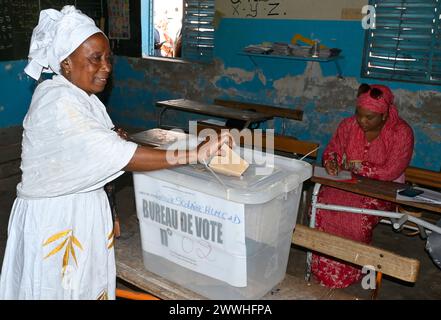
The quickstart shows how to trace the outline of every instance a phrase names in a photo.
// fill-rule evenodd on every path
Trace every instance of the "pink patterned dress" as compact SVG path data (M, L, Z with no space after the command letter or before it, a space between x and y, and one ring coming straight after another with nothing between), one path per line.
M349 163L356 163L358 167L357 174L374 179L386 181L395 181L404 182L404 172L412 157L414 141L413 132L409 125L399 117L396 107L392 105L389 109L389 116L378 137L368 143L364 133L359 126L354 115L342 121L323 154L323 163L333 160L336 154L340 168L344 162ZM381 218L374 216L318 209L316 217L316 228L323 231L356 241L369 244L372 240L373 229L378 223ZM312 271L317 280L323 285L333 288L344 288L362 279L361 268L334 260L314 253L312 260ZM329 187L323 186L317 199L321 203L340 205L378 210L395 211L392 203L344 191Z

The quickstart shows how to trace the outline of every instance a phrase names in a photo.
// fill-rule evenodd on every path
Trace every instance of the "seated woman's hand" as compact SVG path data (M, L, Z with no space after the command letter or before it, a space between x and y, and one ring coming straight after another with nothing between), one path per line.
M205 163L209 161L213 156L217 155L221 155L221 150L222 145L226 144L230 146L231 149L235 144L234 140L229 132L223 132L219 135L213 136L209 136L207 140L198 146L197 151L197 160L201 163Z
M330 160L325 163L325 169L328 174L334 176L338 175L339 168L338 164L336 160Z
M353 160L349 161L344 161L342 165L343 169L346 170L350 171L355 174L359 174L361 170L362 166L362 162L358 160Z

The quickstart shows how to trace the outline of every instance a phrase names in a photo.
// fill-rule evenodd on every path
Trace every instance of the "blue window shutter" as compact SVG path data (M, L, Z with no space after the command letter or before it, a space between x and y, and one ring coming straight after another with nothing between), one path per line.
M441 4L439 0L370 0L369 4L375 6L375 29L370 29L366 31L365 47L362 70L362 76L380 79L437 84L441 84L441 55L440 22Z
M184 0L183 29L182 35L183 39L182 48L182 54L184 59L206 62L212 61L213 57L214 41L214 28L215 0Z
M143 57L154 56L154 38L153 15L153 0L141 0L141 14L142 44L142 53Z
M433 40L432 38L433 44L433 49L431 52L432 66L431 64L432 70L431 77L432 81L438 84L441 84L441 9L441 5L438 5L438 12L437 10L438 18L435 22L435 30Z

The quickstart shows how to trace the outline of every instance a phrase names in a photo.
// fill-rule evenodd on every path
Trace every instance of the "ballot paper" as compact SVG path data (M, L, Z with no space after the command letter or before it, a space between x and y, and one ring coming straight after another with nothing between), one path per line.
M398 194L398 192L402 191L404 189L397 190L396 199L398 200L416 202L424 203L437 204L441 204L441 193L429 189L418 187L414 187L414 189L425 191L423 193L414 197L409 197Z
M218 173L226 175L240 177L246 170L249 166L248 162L244 160L227 145L225 144L220 148L224 152L224 156L217 156L213 157L208 165L212 170Z
M350 171L343 170L339 171L338 175L329 175L324 167L316 166L314 166L314 172L313 176L315 177L339 181L351 180L352 176Z

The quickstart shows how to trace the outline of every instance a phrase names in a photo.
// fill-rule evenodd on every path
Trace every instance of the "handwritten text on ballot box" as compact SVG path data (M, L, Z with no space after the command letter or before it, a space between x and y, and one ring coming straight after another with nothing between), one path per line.
M143 175L142 190L137 191L136 200L137 212L141 227L142 243L143 250L167 259L179 265L194 271L225 282L236 287L247 287L244 205L215 197Z

